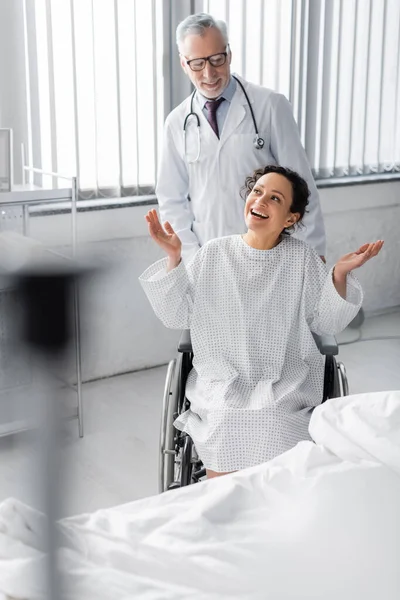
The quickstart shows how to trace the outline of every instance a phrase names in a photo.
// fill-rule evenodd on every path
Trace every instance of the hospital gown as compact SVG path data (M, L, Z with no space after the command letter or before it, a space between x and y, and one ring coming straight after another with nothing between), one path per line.
M175 420L175 426L189 434L205 467L218 472L234 471L262 463L288 450L302 440L309 440L308 423L313 409L323 398L324 358L318 350L312 334L335 334L344 329L361 308L363 294L360 284L352 273L347 276L346 301L336 292L331 273L314 250L302 241L286 235L274 249L260 250L250 247L239 234L213 240L205 244L186 267L182 261L173 271L166 272L167 259L162 259L151 266L138 278L156 314L166 327L176 329L190 329L194 355L193 368L187 380L186 393L191 407Z

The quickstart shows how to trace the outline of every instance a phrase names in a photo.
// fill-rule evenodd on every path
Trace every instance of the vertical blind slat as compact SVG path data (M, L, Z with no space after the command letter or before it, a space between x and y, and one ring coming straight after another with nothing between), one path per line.
M157 113L158 98L157 87L157 47L156 24L156 1L152 0L152 27L153 53L152 57L153 85L153 119L154 125L153 129L154 135L154 182L157 178L158 164L157 154L158 142Z
M319 35L318 69L317 84L316 120L315 137L315 161L317 170L319 171L321 166L321 146L323 134L322 123L322 116L324 89L323 85L324 81L323 75L324 73L324 58L325 22L326 3L325 0L321 0L320 4Z
M78 109L77 86L77 73L76 64L77 64L76 53L75 21L74 6L74 0L70 0L71 28L71 38L72 54L73 70L72 68L73 75L73 79L74 117L75 139L76 165L76 173L78 181L80 180L80 153L79 142L78 119Z
M27 11L26 0L23 0L23 17L24 39L25 76L26 94L27 134L28 132L27 149L27 156L28 164L23 159L23 164L31 166L33 165L33 156L32 141L33 135L32 126L31 103L31 79L29 59L29 42L28 35L29 29L27 19ZM28 177L29 184L33 184L33 173L29 170ZM22 182L23 184L27 181L26 173L22 172Z
M354 109L354 96L355 74L356 55L357 39L357 28L358 18L359 0L355 0L355 26L353 42L353 58L352 62L351 83L351 99L350 103L351 119L349 130L348 158L347 162L348 166L348 173L349 175L353 174L352 169L351 159L353 143L353 129L352 124Z
M278 91L280 89L281 79L281 45L280 41L282 25L281 14L282 16L282 3L283 2L279 1L276 6L276 30L278 34L277 36L276 59L275 63L276 63L275 71L276 79L276 83L275 87Z
M300 97L300 104L301 108L300 113L300 135L303 145L305 145L306 131L306 108L307 86L307 77L308 71L307 67L308 45L308 38L309 8L309 0L304 0L303 8L304 12L302 34L302 43L301 48L302 58L301 63L301 77L299 89Z
M226 21L229 25L229 20L230 12L229 14L230 8L230 0L225 0L225 9Z
M291 0L291 33L290 56L290 63L289 70L290 68L289 83L289 100L292 104L293 108L295 109L294 103L295 97L295 82L296 64L297 42L298 37L297 26L297 4L296 0ZM294 110L294 115L297 112Z
M400 78L400 10L399 15L397 32L396 71L395 105L393 136L392 149L392 169L399 171L400 169L400 153L399 151L400 145ZM399 139L396 139L398 135ZM397 152L397 158L396 156L396 150ZM398 162L396 164L396 158Z
M91 0L92 28L92 43L93 69L92 73L94 94L93 95L93 104L94 126L94 137L95 159L95 179L96 189L99 190L99 178L98 137L98 114L96 102L97 91L96 88L96 63L95 40L95 34L94 11L94 0Z
M263 83L264 59L264 41L265 37L263 34L263 28L265 9L265 0L261 0L260 17L259 25L260 29L259 35L260 45L260 50L259 73L259 80L261 86Z
M139 195L139 183L140 179L139 174L139 122L138 107L138 103L136 100L135 107L135 119L136 141L136 194ZM136 36L137 28L137 4L136 0L134 0L133 4L134 10L133 12L134 16L134 53L135 75L135 93L136 99L138 92L138 82L137 67L138 63L137 58L137 34Z
M381 162L381 145L382 115L383 93L383 75L384 71L385 49L386 32L387 10L387 0L383 0L383 12L382 35L382 46L381 61L380 84L379 104L378 121L378 137L377 152L376 163L378 167L378 170L381 170L383 166Z
M341 175L343 174L338 172L338 126L340 122L337 113L337 109L339 104L340 90L340 71L341 49L341 34L342 26L341 28L343 13L343 5L342 0L339 0L339 18L338 37L338 41L337 45L338 49L338 56L337 63L338 67L337 71L336 92L336 125L335 130L334 153L334 160L333 169L334 175Z
M56 104L55 99L54 63L52 23L51 0L46 0L46 26L47 36L48 58L48 69L50 105L50 133L51 137L50 141L51 145L51 169L53 173L58 173L57 148L57 131L55 109ZM58 178L53 177L53 187L57 188L59 183Z
M119 167L119 186L121 190L123 187L123 171L122 164L123 166L122 133L121 102L120 68L119 37L119 17L118 0L114 0L114 21L115 37L116 79L117 110L118 134L118 145Z
M242 41L243 39L242 48L242 65L243 77L246 77L246 36L247 18L246 1L242 0Z
M370 51L371 42L372 16L372 0L369 1L368 18L368 28L367 49L366 72L366 99L369 91L369 73ZM368 168L366 164L366 144L367 134L366 136L367 128L368 116L368 112L365 108L364 120L363 137L363 149L362 153L363 159L363 172L365 175L368 171Z

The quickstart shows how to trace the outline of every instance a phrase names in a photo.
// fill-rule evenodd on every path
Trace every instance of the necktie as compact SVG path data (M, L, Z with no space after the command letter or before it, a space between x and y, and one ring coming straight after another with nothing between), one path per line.
M205 104L207 111L208 116L207 117L210 124L217 137L219 138L218 124L217 123L216 112L221 103L224 101L224 98L220 98L217 100L211 101L207 101Z

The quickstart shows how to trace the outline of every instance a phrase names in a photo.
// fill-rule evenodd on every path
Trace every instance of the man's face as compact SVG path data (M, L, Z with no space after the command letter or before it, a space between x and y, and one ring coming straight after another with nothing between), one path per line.
M181 46L180 51L181 66L192 82L202 95L210 99L214 99L220 96L228 84L230 79L230 71L231 55L230 51L223 66L214 67L207 60L203 70L199 71L193 71L186 61L201 58L205 58L217 54L222 53L226 51L226 46L222 35L220 31L213 27L209 27L206 31L204 35L187 35Z

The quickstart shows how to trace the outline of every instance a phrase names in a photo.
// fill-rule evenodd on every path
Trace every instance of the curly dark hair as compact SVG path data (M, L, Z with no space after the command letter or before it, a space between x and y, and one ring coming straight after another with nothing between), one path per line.
M252 175L247 177L244 185L241 191L241 196L245 201L258 180L264 175L270 173L275 173L283 176L290 181L292 188L292 203L290 209L291 212L300 214L300 217L296 224L284 229L282 233L290 234L295 228L303 226L301 222L306 212L306 208L309 203L309 199L310 192L306 181L294 171L285 167L273 165L268 165L254 171Z

